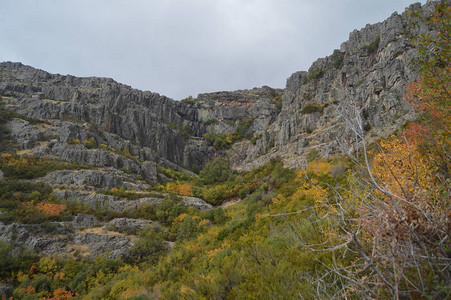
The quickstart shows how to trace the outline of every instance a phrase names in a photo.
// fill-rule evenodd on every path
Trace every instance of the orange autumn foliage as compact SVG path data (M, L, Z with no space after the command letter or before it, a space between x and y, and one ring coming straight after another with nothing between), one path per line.
M69 291L68 291L64 288L59 288L54 290L53 295L52 297L48 297L45 299L50 300L64 300L69 299L73 297L73 294Z
M192 187L192 184L183 184L173 183L169 183L165 186L167 190L175 192L182 196L192 196L192 190L191 192Z
M62 204L53 203L47 202L41 202L36 205L37 210L38 209L41 210L44 214L49 215L58 215L66 209L66 205Z
M190 196L192 195L191 191L192 185L186 184L185 185L181 185L178 187L178 191L180 195L185 196Z

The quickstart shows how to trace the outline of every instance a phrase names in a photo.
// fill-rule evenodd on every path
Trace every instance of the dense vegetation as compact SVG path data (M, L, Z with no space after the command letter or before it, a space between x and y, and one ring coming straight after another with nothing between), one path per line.
M158 220L162 226L141 231L127 258L111 260L99 255L93 262L80 257L37 257L21 250L14 256L9 245L0 242L0 276L11 279L16 286L14 297L18 299L155 299L243 299L346 298L445 299L451 296L450 242L449 238L450 218L450 102L450 6L437 4L436 14L428 22L439 29L437 36L420 36L416 40L420 55L418 63L422 77L408 88L406 97L416 108L420 117L394 135L381 140L367 148L363 139L364 131L362 121L357 110L348 126L354 127L363 148L359 155L326 160L311 152L306 170L286 169L277 158L252 171L239 173L232 170L228 159L218 158L208 163L197 179L159 166L159 171L174 180L159 186L157 190L169 192L161 204L145 206L123 216ZM21 159L13 155L2 156L2 167L8 178L1 180L0 195L3 210L16 211L15 220L26 224L43 203L62 205L52 195L51 188L40 183L24 182L22 178L35 178L18 168ZM214 209L202 211L182 206L178 195L191 195L200 197L215 205ZM63 219L69 215L69 208L58 211L58 206L52 206L53 215L43 208L37 222L44 216L49 220ZM40 162L43 170L59 168L59 162ZM127 191L115 190L106 193L132 198L136 195ZM243 123L233 139L245 137L248 128ZM168 252L167 241L176 242ZM112 217L104 211L98 217Z

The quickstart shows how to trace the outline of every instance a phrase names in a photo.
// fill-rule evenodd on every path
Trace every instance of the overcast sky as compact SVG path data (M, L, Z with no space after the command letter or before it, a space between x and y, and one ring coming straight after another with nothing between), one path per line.
M173 0L0 0L0 61L18 61L53 73L70 74L77 76L94 76L109 77L138 89L149 90L177 99L205 92L244 89L266 85L283 88L286 80L294 71L307 70L313 61L330 54L348 39L349 32L386 19L395 11L401 12L415 0Z

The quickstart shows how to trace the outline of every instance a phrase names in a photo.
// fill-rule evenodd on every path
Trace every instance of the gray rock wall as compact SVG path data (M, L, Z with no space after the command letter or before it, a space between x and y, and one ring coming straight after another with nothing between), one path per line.
M418 23L416 28L406 13L400 14L394 13L391 17L382 22L351 32L348 40L333 55L316 60L307 72L296 72L288 78L282 102L281 112L267 130L266 134L256 143L242 142L235 145L228 153L237 169L252 169L266 162L272 157L280 157L288 167L306 167L305 155L314 148L324 157L345 153L355 149L354 136L342 115L353 116L353 107L357 108L363 119L367 141L371 142L375 139L389 135L399 128L407 121L416 117L411 106L403 97L405 87L418 78L413 60L417 53L409 38L421 32L427 32L428 28ZM424 14L429 14L432 10L430 4L423 6ZM414 4L411 8L420 8L421 4ZM269 143L274 146L268 148Z
M184 126L188 126L191 132L195 134L200 132L197 120L197 111L193 106L173 100L155 93L139 91L108 78L97 78L93 77L81 78L51 74L19 63L4 62L0 64L0 94L10 110L34 118L57 119L89 123L98 130L116 134L140 147L148 147L157 156L186 167L198 164L202 165L212 157L214 150L200 144L202 155L196 156L185 154L186 138L179 130ZM195 146L191 145L189 152L195 151ZM192 162L190 157L195 157L196 161Z

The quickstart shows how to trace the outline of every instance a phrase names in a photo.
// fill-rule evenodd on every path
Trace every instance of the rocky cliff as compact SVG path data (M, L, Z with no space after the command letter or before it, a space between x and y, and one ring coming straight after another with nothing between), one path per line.
M351 109L356 108L362 116L366 137L370 142L378 137L392 133L407 121L415 117L412 108L403 97L407 85L418 78L413 61L416 51L410 40L410 36L430 30L423 24L413 22L406 11L402 14L395 13L385 21L352 32L346 42L330 56L316 60L307 72L296 72L288 78L282 101L281 111L276 118L264 131L261 127L257 132L259 138L253 143L246 141L235 144L228 153L237 168L244 169L251 169L266 162L270 157L280 157L288 167L304 167L306 163L306 155L313 151L324 157L330 157L353 149L353 134L344 120L343 114L349 114ZM423 7L423 14L427 15L433 10L429 3ZM411 9L421 9L421 4L412 4Z
M65 142L69 139L87 140L91 138L98 144L107 144L121 151L126 150L141 159L155 161L161 158L185 167L202 165L212 157L213 151L206 144L196 140L192 141L191 136L195 138L200 132L196 109L182 102L175 101L155 93L139 91L118 83L108 78L81 78L51 74L19 63L0 63L0 93L8 108L19 114L33 118L65 121L69 122L55 127L65 127L57 132L59 141Z

